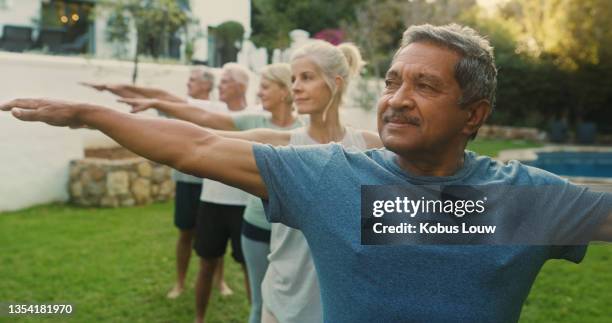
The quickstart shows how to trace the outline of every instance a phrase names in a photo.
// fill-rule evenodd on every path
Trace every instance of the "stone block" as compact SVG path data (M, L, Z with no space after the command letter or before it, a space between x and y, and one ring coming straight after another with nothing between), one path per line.
M85 189L85 194L89 196L98 196L98 197L102 195L106 192L106 189L103 183L104 182L98 182L91 180L90 180L86 182L81 182Z
M140 163L139 163L136 168L137 168L137 173L142 177L149 178L152 176L153 170L150 163L148 161L144 161Z
M113 196L117 195L126 194L129 192L129 177L127 171L117 171L109 173L107 176L106 185L108 195Z
M170 168L167 167L162 165L159 165L153 168L152 181L157 184L161 183L171 177L171 173Z
M151 187L150 180L142 178L139 178L132 182L131 191L135 200L137 204L145 204L151 202Z
M96 181L100 181L103 180L106 174L105 171L98 166L96 165L91 165L91 166L87 168L87 170L89 173L92 179Z
M70 193L73 198L77 198L82 196L83 194L83 186L81 182L79 181L74 181L70 186Z
M172 180L165 180L160 186L159 194L165 196L172 197L175 189L175 182Z

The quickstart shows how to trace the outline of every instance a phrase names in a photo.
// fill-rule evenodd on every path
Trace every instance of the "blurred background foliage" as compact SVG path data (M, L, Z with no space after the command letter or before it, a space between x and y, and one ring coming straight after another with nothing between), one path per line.
M168 55L171 41L176 40L179 33L186 33L189 26L198 22L188 14L187 6L184 0L103 0L98 3L101 9L109 11L109 19L107 24L106 35L107 40L117 42L126 46L130 40L130 26L134 26L135 32L133 36L137 45L133 59L134 65L131 82L135 83L138 75L138 64L140 55L149 55L156 59L162 54Z
M496 62L499 70L497 104L489 123L546 128L552 120L562 121L573 127L583 122L596 122L599 132L612 133L612 41L612 1L603 0L365 0L332 2L317 0L253 0L253 34L251 38L257 45L269 48L285 48L289 46L288 31L298 28L314 34L325 28L339 28L347 37L343 40L358 43L368 64L365 76L383 76L400 41L402 32L411 25L424 23L443 24L454 22L471 26L487 36L495 48Z

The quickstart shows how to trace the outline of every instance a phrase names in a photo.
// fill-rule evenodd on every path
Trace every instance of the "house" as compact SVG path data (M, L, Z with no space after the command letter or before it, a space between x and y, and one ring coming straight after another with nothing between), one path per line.
M106 35L107 24L112 17L100 6L100 1L92 0L0 0L0 50L19 52L35 50L56 54L86 54L99 58L107 58L120 56L131 57L135 49L134 32L130 34L130 43L122 50L122 45L108 41ZM245 28L245 35L249 35L251 30L251 0L228 0L224 1L206 0L177 0L181 7L199 21L198 37L194 39L194 50L193 59L202 62L209 62L210 56L214 56L215 40L210 31L225 21L237 21ZM187 40L181 35L170 35L167 39L168 43L165 52L160 55L179 59L183 58L184 48Z

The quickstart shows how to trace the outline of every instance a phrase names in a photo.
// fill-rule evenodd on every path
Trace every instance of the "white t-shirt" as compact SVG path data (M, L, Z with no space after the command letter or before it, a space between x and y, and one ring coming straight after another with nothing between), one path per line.
M227 205L247 205L248 193L228 185L208 179L204 179L203 182L202 192L200 198L201 201L218 204ZM235 115L244 113L257 111L257 109L250 107L237 111L228 110L226 104L221 102L223 105L224 110L214 112L228 113L230 115ZM207 103L212 101L196 100L200 101L193 104L197 106L200 104L206 105Z
M224 113L228 111L228 109L226 103L221 101L202 100L202 99L187 98L187 104L201 108L207 111L215 112L220 113Z

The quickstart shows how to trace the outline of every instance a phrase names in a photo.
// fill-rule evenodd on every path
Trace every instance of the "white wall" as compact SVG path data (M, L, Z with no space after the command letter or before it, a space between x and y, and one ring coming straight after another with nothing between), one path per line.
M6 25L10 25L29 26L34 28L38 27L32 23L32 18L39 18L41 7L41 0L6 0L7 4L6 8L0 8L0 34L2 34L3 26Z
M38 124L21 124L16 127L15 122L9 114L3 112L0 116L0 176L0 211L13 210L51 201L62 201L67 199L68 164L71 159L81 158L83 153L81 138L71 133L68 129L49 127L42 127Z

